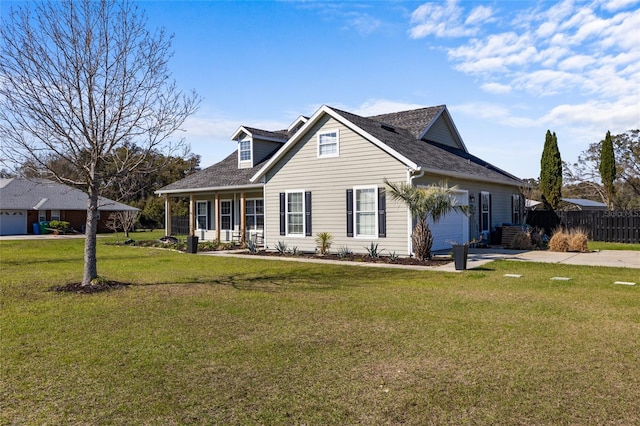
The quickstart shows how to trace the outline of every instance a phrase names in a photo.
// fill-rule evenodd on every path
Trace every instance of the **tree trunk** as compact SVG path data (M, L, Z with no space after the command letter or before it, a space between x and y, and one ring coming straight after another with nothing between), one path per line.
M412 240L415 257L419 260L431 259L431 250L433 242L433 235L425 219L418 219L412 233Z
M83 286L91 285L91 282L98 277L97 268L96 241L98 214L98 194L96 188L90 188L90 192L88 198L85 233L84 264L84 271L82 283Z

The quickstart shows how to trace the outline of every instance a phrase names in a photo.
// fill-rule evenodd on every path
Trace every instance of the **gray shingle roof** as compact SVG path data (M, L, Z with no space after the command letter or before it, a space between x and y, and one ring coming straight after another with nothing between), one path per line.
M446 110L446 106L441 105L406 111L363 117L331 107L327 107L382 142L398 153L422 168L437 171L441 171L443 175L452 174L464 175L473 178L500 182L511 185L520 184L520 179L465 151L440 144L419 139L425 130ZM160 189L158 193L171 192L184 190L252 185L250 178L275 154L276 150L252 168L238 169L237 150L220 162L194 174ZM288 140L294 135L286 130L270 131L244 126L242 127L254 135Z
M250 132L254 136L260 136L268 138L280 139L286 141L290 138L291 134L288 130L283 130L271 131L245 126L241 126L245 129Z
M7 179L0 179L0 208L4 209L25 210L86 210L88 195L80 190L60 183L42 179L29 180L20 178L11 178ZM98 211L121 211L132 210L136 211L140 209L99 196Z
M442 171L444 175L448 173L463 174L470 177L484 180L488 179L512 185L521 183L518 178L463 150L440 144L417 139L416 134L420 134L439 114L445 108L442 106L366 118L333 108L331 109L368 133L375 137L400 154L423 168ZM392 130L388 130L380 124L409 123L417 117L421 117L430 121L424 122L419 125L410 125L411 129L402 128L399 124Z
M250 182L250 179L277 150L275 150L262 162L251 168L238 169L238 155L236 150L223 160L211 166L164 187L157 191L159 193L170 192L180 190L227 187L251 185L260 185Z

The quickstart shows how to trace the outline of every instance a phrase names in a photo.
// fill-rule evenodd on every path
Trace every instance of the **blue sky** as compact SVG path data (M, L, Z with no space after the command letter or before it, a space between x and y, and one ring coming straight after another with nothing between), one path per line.
M162 27L175 34L171 67L179 87L196 90L204 99L199 111L185 123L187 141L204 168L222 159L237 147L229 138L240 125L276 130L288 127L298 115L312 115L323 103L365 116L426 106L446 104L469 151L520 177L538 177L546 129L555 130L563 160L573 162L590 143L603 139L608 129L614 134L640 127L640 0L550 1L448 1L429 2L379 1L320 2L312 1L251 2L207 1L140 1L140 5L147 13L150 27Z

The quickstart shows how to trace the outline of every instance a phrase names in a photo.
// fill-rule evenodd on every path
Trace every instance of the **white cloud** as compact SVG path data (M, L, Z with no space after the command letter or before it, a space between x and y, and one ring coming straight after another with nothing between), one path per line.
M472 10L466 19L465 22L466 25L472 25L478 23L483 23L493 21L491 18L493 14L493 10L491 7L483 6L478 6Z
M469 103L454 105L450 106L450 110L454 112L499 123L511 127L520 128L537 126L539 122L531 118L513 115L510 107L499 104L484 102L469 102Z
M462 19L463 9L459 7L456 0L447 0L446 3L426 3L418 7L411 15L411 23L413 26L409 32L410 36L415 39L423 38L432 35L439 37L455 37L470 36L476 34L479 29L475 24L482 23L483 18L488 19L491 15L491 9L486 7L480 6L475 8L464 23Z
M604 9L612 12L617 11L638 3L638 0L604 0L602 6Z
M494 94L506 94L511 92L512 90L511 86L509 85L502 84L498 83L485 83L481 85L481 89L485 91L486 92Z
M427 105L422 105L413 103L409 103L385 99L372 99L366 101L360 105L355 107L345 107L344 109L360 116L370 116L394 112L404 111L414 109L425 107Z

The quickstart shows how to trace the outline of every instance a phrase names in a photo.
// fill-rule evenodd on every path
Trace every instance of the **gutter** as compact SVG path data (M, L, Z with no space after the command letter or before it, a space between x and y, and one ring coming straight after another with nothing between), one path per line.
M247 185L235 186L224 186L212 187L185 189L162 190L158 190L154 192L157 195L179 194L198 193L216 191L220 191L224 190L229 191L247 189L260 189L264 187L264 184L260 183L260 184Z

